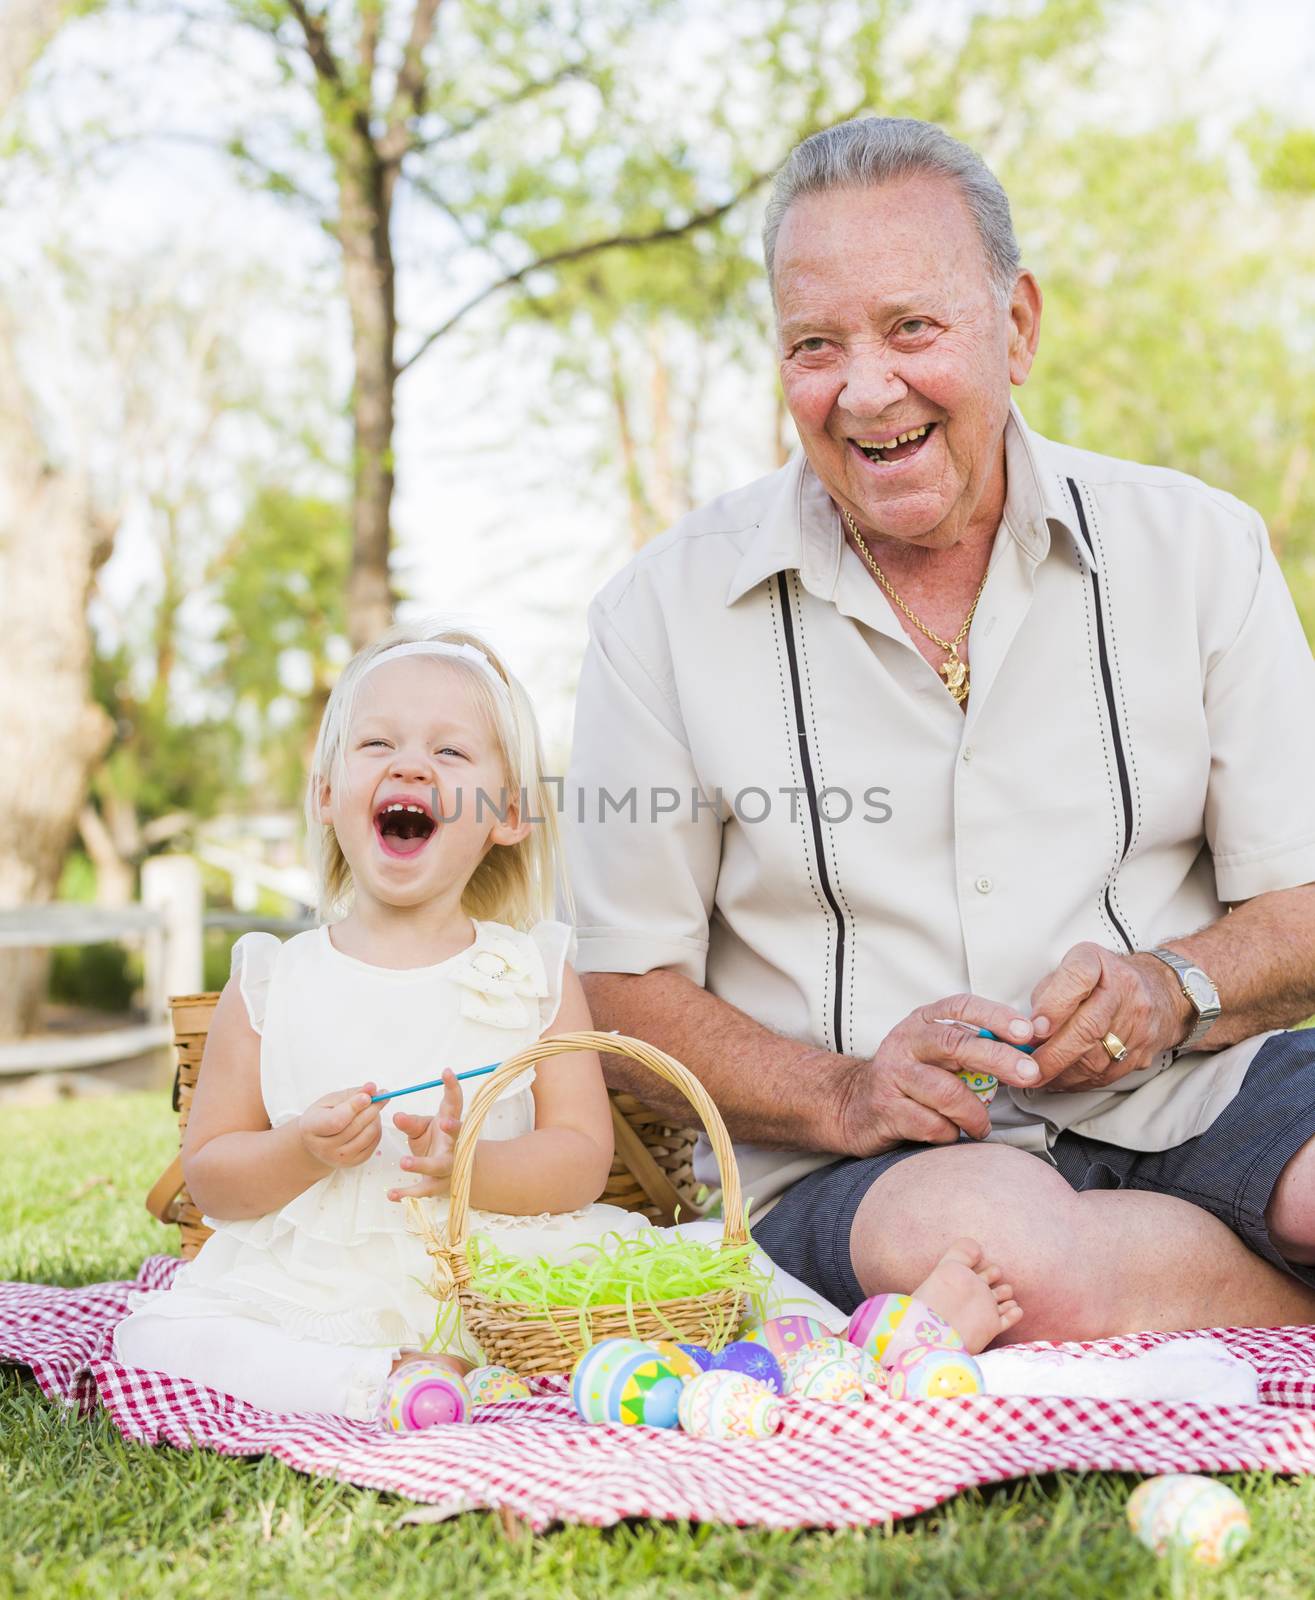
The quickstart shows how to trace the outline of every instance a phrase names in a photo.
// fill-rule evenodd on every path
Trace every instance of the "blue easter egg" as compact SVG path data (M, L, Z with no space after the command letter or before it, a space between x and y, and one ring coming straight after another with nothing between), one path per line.
M762 1383L779 1395L783 1390L781 1368L776 1358L764 1344L747 1340L738 1340L727 1344L713 1359L713 1369L740 1372Z
M716 1358L710 1350L696 1344L681 1342L677 1347L687 1354L704 1371L714 1368Z

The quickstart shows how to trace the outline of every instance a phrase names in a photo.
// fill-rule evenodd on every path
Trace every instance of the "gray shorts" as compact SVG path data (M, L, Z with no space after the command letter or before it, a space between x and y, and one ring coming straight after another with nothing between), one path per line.
M1141 1190L1178 1197L1201 1207L1223 1221L1252 1251L1306 1284L1315 1287L1315 1268L1285 1261L1270 1236L1264 1215L1279 1175L1292 1156L1315 1135L1315 1029L1288 1032L1267 1040L1253 1060L1236 1097L1205 1132L1173 1148L1154 1152L1131 1151L1071 1132L1060 1133L1051 1152L1057 1169L1074 1190ZM754 1230L755 1239L775 1262L848 1313L864 1298L849 1255L853 1219L868 1189L896 1163L938 1147L909 1143L874 1157L843 1159L809 1175L788 1189Z

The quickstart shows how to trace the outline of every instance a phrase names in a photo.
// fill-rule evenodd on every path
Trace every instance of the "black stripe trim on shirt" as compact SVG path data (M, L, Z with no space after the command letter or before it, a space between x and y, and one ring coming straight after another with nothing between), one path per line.
M781 601L783 625L795 712L797 738L808 805L820 886L837 925L833 1030L835 1052L843 1053L842 1023L846 933L845 920L830 881L823 840L820 812L810 750L805 729L802 692L796 649L792 606L785 572L778 572L777 581Z
M1123 840L1118 865L1127 857L1133 832L1133 809L1131 784L1117 710L1107 642L1099 576L1095 568L1096 554L1088 526L1082 501L1075 481L1071 477L1066 480L1076 510L1080 531L1093 560L1091 576L1100 668L1122 798L1123 820ZM1112 881L1118 870L1117 864L1105 888L1104 897L1107 912L1130 954L1135 947L1114 910L1111 894Z

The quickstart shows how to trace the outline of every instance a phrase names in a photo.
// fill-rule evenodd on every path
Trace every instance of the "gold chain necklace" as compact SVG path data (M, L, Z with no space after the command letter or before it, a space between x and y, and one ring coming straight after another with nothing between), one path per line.
M958 647L966 638L988 575L984 574L962 625L953 641L943 639L922 622L895 590L876 561L850 513L841 507L844 520L863 558L888 595L921 632L949 654L939 670L952 697L960 706L968 697L970 689L968 664L959 657Z

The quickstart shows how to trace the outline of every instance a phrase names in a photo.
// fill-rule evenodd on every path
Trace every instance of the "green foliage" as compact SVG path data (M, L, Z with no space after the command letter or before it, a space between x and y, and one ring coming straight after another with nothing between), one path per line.
M1178 468L1232 492L1264 514L1309 631L1315 636L1315 477L1308 445L1315 428L1315 209L1308 200L1255 197L1222 157L1205 154L1193 124L1172 124L1132 136L1092 128L1043 150L1019 149L1004 168L1027 261L1036 269L1046 298L1041 351L1020 402L1030 421L1043 432L1095 451Z
M303 779L306 745L313 738L337 661L345 652L345 595L352 536L343 504L266 485L257 489L242 520L213 568L214 597L222 615L216 638L222 652L210 679L216 694L228 695L248 733L248 751L260 776L267 802L294 803Z

